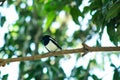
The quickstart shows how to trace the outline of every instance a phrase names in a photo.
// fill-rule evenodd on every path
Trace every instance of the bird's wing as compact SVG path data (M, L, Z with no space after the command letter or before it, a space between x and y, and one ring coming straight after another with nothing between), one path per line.
M45 47L50 53L50 50L45 46Z
M50 37L50 40L60 49L62 49L54 38Z

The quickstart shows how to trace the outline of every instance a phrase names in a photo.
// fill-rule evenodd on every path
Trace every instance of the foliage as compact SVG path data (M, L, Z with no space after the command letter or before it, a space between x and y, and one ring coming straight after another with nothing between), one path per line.
M40 41L41 37L45 34L48 34L52 36L64 47L70 47L70 48L78 46L80 44L80 40L82 42L86 40L89 40L95 36L93 35L99 33L99 39L95 42L100 45L101 43L99 42L101 39L104 28L107 27L107 32L111 41L117 46L120 40L120 5L120 1L118 0L89 0L88 5L84 6L83 10L80 9L83 4L83 0L28 0L8 0L7 3L8 3L8 7L12 5L14 5L19 18L12 26L9 26L9 32L4 35L5 44L4 44L2 48L0 48L1 55L7 55L9 59L10 58L14 57L12 56L21 57L29 55L34 55L41 54L43 53L42 46ZM49 80L47 79L54 80L62 80L66 78L68 78L67 77L64 71L61 67L59 62L63 57L64 56L56 58L54 57L47 58L44 60L22 62L20 62L19 67L19 79L22 80L28 80L32 79L39 80ZM95 66L98 64L94 61L96 60L90 60L88 64L87 69L83 68L83 66L82 65L77 67L75 66L72 70L72 72L69 78L73 78L76 80L87 80L89 76L90 77L95 80L101 80L94 74L90 74L91 66ZM73 20L79 28L79 29L74 31L70 37L67 33L68 29L68 24L69 20ZM82 28L81 24L82 24L79 19L80 18L84 19L88 13L89 14L93 17L88 21L88 27L84 30L80 29ZM118 68L113 67L115 68L113 80L117 80L115 76L120 79L119 74ZM1 25L2 27L6 19L3 15L1 18ZM59 25L59 29L55 27L52 25L56 23L60 24ZM64 18L60 17L61 12L64 12ZM6 80L6 78L10 75L5 75L2 77ZM77 62L80 57L81 56L77 55L76 62ZM44 69L47 69L47 72L43 72ZM27 73L28 77L24 77ZM30 47L34 45L34 48Z
M120 78L120 72L119 71L120 67L117 68L114 64L111 64L111 66L115 68L114 71L113 80L119 80Z
M104 27L108 26L107 27L107 32L111 41L116 45L118 45L118 43L120 40L118 33L119 34L120 18L120 14L119 16L120 12L120 8L119 4L120 6L120 1L118 0L109 0L111 1L107 0L98 0L100 1L95 0L91 0L88 2L92 3L88 6L84 7L84 11L82 12L86 13L90 11L91 16L92 14L92 19L89 21L96 25L97 29L97 32L100 31L100 37L102 36L101 34L103 33Z
M1 75L1 71L0 73L0 79L3 80L7 80L8 76L8 74L6 74L2 76Z

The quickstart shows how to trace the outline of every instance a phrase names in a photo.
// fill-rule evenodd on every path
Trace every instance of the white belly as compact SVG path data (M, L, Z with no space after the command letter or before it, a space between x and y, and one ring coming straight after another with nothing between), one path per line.
M46 44L46 48L50 51L52 52L55 51L60 51L60 49L51 41L50 40L47 46Z

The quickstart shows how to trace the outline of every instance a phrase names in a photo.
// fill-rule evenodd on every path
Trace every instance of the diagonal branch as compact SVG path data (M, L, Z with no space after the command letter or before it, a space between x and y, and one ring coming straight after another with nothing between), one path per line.
M9 59L0 59L0 66L3 66L7 63L19 61L23 61L34 60L39 60L39 59L48 57L53 56L58 56L66 54L71 54L80 53L84 52L85 54L87 48L87 52L97 52L110 51L120 51L120 47L90 47L85 44L83 44L83 48L74 49L68 50L63 50L55 52L51 52L43 54L37 55L26 57L11 58Z

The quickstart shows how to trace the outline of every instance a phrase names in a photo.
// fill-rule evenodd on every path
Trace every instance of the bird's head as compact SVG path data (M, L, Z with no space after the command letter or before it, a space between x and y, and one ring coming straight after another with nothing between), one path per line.
M45 45L49 42L50 38L50 36L48 35L44 35L41 39L42 43Z

